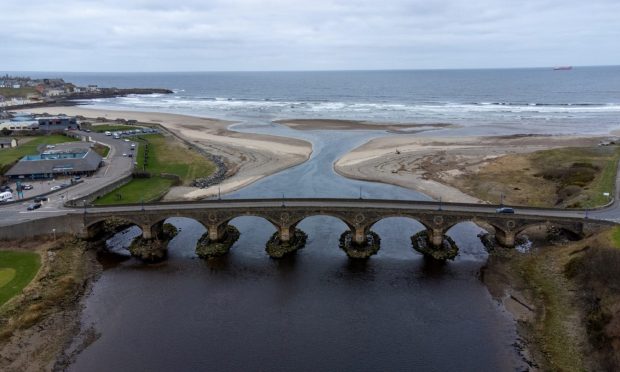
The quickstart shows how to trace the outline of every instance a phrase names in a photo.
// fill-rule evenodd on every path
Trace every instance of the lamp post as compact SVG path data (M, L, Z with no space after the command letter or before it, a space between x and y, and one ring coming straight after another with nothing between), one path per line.
M86 199L83 200L84 215L88 214L87 213L86 204Z
M442 197L439 197L439 203L438 210L441 211L442 209Z
M53 239L56 240L56 230L54 227L52 230L53 235Z

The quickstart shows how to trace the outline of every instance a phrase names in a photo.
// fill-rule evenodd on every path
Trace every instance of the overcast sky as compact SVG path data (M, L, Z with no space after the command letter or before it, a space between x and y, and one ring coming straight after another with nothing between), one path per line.
M514 67L569 65L601 65L620 64L620 0L305 0L108 0L86 1L64 0L0 0L0 71L184 71L253 70L400 69Z

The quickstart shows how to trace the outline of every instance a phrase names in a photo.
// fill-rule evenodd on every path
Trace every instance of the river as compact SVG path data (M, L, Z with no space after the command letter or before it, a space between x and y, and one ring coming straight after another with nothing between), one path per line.
M338 237L348 227L333 217L318 216L305 219L297 226L308 234L307 245L294 256L281 260L271 260L264 251L265 244L275 229L269 222L255 217L241 217L230 221L241 231L241 237L227 256L211 261L200 260L194 255L195 242L206 229L195 221L181 218L169 219L182 231L169 243L169 260L157 265L145 265L131 258L108 265L85 302L82 320L85 329L93 327L101 337L79 354L69 370L78 371L144 370L155 371L186 370L228 371L405 370L478 370L511 371L525 368L514 346L517 339L515 322L497 301L493 299L479 278L480 269L486 264L487 254L476 235L482 230L469 222L457 225L447 232L460 246L460 254L454 261L441 265L427 260L412 249L409 237L423 228L418 222L402 218L390 218L379 222L372 227L382 238L380 252L366 262L352 262L338 247ZM402 199L424 199L424 195L396 186L344 179L335 173L331 164L341 155L369 139L386 134L381 132L299 132L276 126L249 129L241 123L236 130L257 130L303 138L313 142L314 153L308 162L261 180L224 198L263 197L359 197Z

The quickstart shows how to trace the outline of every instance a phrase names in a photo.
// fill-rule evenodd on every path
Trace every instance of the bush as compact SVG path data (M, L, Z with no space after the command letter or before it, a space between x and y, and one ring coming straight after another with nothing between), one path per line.
M134 178L141 179L147 179L152 177L151 173L146 171L134 171L132 175L133 175Z

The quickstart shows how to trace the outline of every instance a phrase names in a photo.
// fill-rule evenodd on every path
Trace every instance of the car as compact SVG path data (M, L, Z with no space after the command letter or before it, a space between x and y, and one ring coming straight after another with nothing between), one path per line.
M44 201L48 201L48 198L44 196L37 196L39 197L35 197L34 200L35 203L40 203Z
M23 184L21 186L23 191L24 190L32 190L33 188L33 186L29 184Z
M123 157L127 157L127 154L125 153L122 154Z
M61 188L65 188L70 186L70 184L64 183L63 183L59 185Z
M129 158L133 158L133 154L129 154L128 156Z
M92 132L92 130L90 129L85 129L84 131L88 133Z
M54 185L56 186L53 186L49 189L52 191L60 190L63 187L59 185Z
M33 210L37 209L41 207L41 204L39 203L34 203L30 204L27 208L27 210Z
M129 142L130 140L126 138L124 140L125 142Z
M135 147L131 147L130 150L133 151L135 150Z
M501 207L496 209L496 212L502 214L514 214L515 212L513 208L509 207Z
M72 178L75 180L80 180L81 178L81 176L79 175L77 175Z

